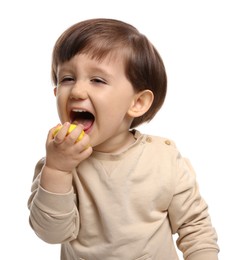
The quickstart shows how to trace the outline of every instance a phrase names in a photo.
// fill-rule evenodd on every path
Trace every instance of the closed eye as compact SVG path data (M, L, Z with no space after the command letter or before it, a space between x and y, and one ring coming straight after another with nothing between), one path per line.
M74 78L68 76L66 77L61 78L58 82L60 83L58 84L63 84L70 83L74 81Z
M100 78L96 77L98 78L92 78L91 81L92 83L99 84L107 84L107 83L104 79Z

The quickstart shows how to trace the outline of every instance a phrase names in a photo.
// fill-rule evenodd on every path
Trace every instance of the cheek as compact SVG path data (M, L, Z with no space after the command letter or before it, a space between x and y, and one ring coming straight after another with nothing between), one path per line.
M67 95L65 95L65 93L61 91L59 91L58 93L57 91L56 100L56 104L59 116L62 122L62 119L65 119L66 115L66 111L67 99Z
M101 110L99 110L103 112L100 115L107 118L107 120L111 121L122 122L124 119L129 109L130 105L129 106L129 101L124 99L125 98L122 98L117 100L112 100L108 103L103 105Z
M134 93L130 90L125 89L124 91L120 91L112 100L114 107L119 106L125 109L130 107L128 106L130 106L132 102L134 97Z
M57 108L58 110L62 109L62 103L63 105L62 98L60 96L56 96L56 102Z
M65 103L66 104L69 94L68 91L64 91L63 89L58 89L57 93L56 94L56 99L57 105L61 106Z

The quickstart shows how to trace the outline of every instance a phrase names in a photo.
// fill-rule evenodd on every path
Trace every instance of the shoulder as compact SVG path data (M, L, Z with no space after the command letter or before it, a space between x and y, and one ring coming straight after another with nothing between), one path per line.
M171 139L166 137L158 136L153 135L143 134L143 138L147 143L152 145L153 147L158 148L163 148L169 151L171 151L173 152L178 150L176 145L175 141Z
M167 147L172 148L176 148L175 142L171 139L166 137L153 135L149 134L144 134L137 130L133 130L133 133L135 137L135 139L139 139L139 138L148 143L157 144L165 145Z
M169 149L176 149L176 145L174 141L172 139L164 137L156 136L152 135L148 135L147 139L148 138L152 140L152 142L157 143L166 147Z
M175 159L180 156L180 153L176 145L175 141L170 138L159 136L147 134L141 134L139 131L137 134L138 139L140 139L140 143L143 144L144 150L144 152L150 155L150 157L165 157L169 158L170 157L174 157Z

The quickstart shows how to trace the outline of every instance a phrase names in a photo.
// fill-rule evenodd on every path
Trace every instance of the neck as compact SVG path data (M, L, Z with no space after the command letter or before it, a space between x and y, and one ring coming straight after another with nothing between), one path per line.
M99 145L93 148L94 151L106 153L120 153L124 151L135 142L136 139L135 138L133 133L129 131L120 134L115 137L110 139L110 141Z

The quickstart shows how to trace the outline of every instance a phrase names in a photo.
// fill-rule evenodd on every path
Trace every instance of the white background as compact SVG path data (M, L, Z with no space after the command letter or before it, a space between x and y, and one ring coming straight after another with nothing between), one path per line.
M1 100L0 104L1 122L0 132L1 136L1 185L0 192L1 212L0 216L1 232L1 255L5 255L4 259L59 259L59 246L46 244L37 237L29 226L27 205L35 163L45 154L45 141L48 130L58 123L55 100L53 95L50 77L50 65L52 48L57 38L63 31L74 23L89 18L101 17L121 19L134 25L151 40L160 53L164 61L168 76L168 92L165 103L162 109L151 123L140 127L141 131L170 138L175 141L182 154L190 159L196 171L201 193L208 203L212 221L218 233L221 251L220 260L241 259L243 252L243 180L244 168L243 163L244 129L243 125L244 99L243 89L244 85L244 8L241 0L204 0L132 1L99 1L52 0L48 1L9 0L0 2L0 68Z

